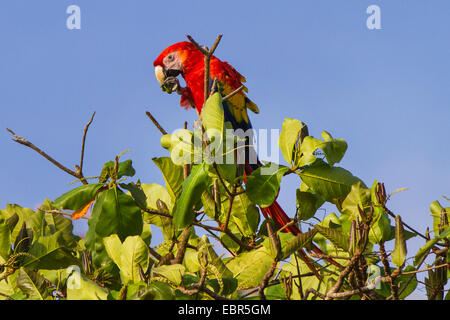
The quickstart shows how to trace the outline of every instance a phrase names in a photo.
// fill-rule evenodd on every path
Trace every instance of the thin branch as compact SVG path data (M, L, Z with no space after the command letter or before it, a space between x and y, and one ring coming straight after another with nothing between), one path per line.
M275 259L270 268L266 273L262 280L262 282L258 290L258 293L260 300L266 300L265 294L264 293L264 289L267 287L269 280L272 276L275 270L278 263Z
M446 267L450 267L450 263L444 263L446 264L437 265L439 266L434 266L427 268L419 270L405 272L401 272L402 275L413 274L414 274L431 270Z
M243 90L245 87L246 86L242 85L240 87L229 94L222 98L222 101L226 101L226 100L231 98L232 97L236 94Z
M166 135L167 133L158 122L152 115L149 111L146 111L146 114L148 117L154 124L163 135Z
M183 260L188 242L190 237L191 231L191 227L186 227L188 228L185 228L180 237L180 241L178 243L178 250L176 258L172 261L172 264L181 264Z
M13 135L15 139L13 139L13 141L23 145L32 149L38 153L49 161L57 167L67 173L81 180L82 183L87 184L87 182L83 180L83 176L80 174L70 169L69 169L57 161L52 157L29 141L24 138L20 136L15 134L11 129L7 128L6 129L7 131Z
M83 169L84 155L85 148L85 144L87 132L93 120L96 113L95 111L94 111L90 119L86 125L84 129L82 140L81 154L79 166L77 167L76 168L79 174L82 175L83 175L82 171Z

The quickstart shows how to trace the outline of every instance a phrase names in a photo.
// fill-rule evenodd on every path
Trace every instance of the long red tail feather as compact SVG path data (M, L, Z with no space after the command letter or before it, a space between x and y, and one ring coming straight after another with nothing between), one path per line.
M274 221L281 227L285 226L292 221L289 217L281 207L276 200L269 206L263 209L262 212L265 218L268 219L269 217ZM307 256L305 252L301 248L298 252L303 261L304 261L315 275L319 278L321 278L318 272L313 263ZM300 229L294 224L286 228L286 230L294 235L297 235L301 233ZM331 264L337 267L342 269L344 267L342 265L330 258L326 257L324 258ZM312 247L312 251L317 254L321 255L325 255L317 246L313 244ZM245 167L245 174L250 175L253 170L251 169L250 165L246 164Z

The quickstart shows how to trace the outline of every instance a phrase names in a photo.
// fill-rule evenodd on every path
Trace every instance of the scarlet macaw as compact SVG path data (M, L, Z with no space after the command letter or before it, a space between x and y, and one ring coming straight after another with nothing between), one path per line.
M185 41L174 44L165 49L154 62L155 72L156 77L160 84L164 84L168 77L174 77L181 75L185 79L186 87L177 87L176 91L181 95L180 105L185 108L195 108L200 116L204 101L204 55L190 42ZM258 107L246 96L247 88L245 88L227 100L223 102L225 121L231 122L234 129L243 129L244 131L252 127L247 112L248 109L255 113L259 113ZM220 60L212 55L210 62L210 78L217 80L222 96L226 96L237 89L247 80L229 64ZM291 220L275 200L272 205L263 209L263 213L265 217L269 216L281 226L285 226ZM248 175L261 164L246 164L244 172ZM286 229L294 235L301 233L298 227L294 224ZM303 259L309 266L314 268L302 250L300 253ZM316 253L323 254L320 249L315 246L312 248ZM339 267L343 267L334 261L329 261Z

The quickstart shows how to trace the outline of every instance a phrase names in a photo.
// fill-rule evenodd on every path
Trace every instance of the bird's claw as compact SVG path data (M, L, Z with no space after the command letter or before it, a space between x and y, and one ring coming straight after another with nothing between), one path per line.
M170 94L175 91L177 93L180 95L182 94L182 87L180 86L178 78L174 77L167 77L161 87L163 91L164 91Z

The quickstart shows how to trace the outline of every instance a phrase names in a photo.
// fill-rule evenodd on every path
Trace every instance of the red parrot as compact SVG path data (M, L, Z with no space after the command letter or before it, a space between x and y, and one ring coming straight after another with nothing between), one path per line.
M154 62L156 79L163 85L169 77L172 78L181 75L184 79L186 83L186 87L182 88L177 83L176 90L181 96L180 105L185 108L195 108L200 116L204 101L204 55L190 42L185 41L174 44L165 49ZM245 131L252 128L248 115L247 108L255 113L259 113L258 107L244 93L249 91L245 88L223 102L225 121L229 121L233 125L233 129L242 129ZM212 56L210 62L210 79L217 79L217 86L222 96L226 96L241 87L247 80L229 64ZM281 226L285 226L291 220L281 207L276 200L269 207L263 208L263 215L267 218L269 216ZM245 163L245 174L250 175L252 171L261 166L258 160L256 164ZM316 270L303 251L299 251L300 255L313 271L318 275ZM294 235L301 233L298 227L294 224L286 229ZM313 245L313 251L319 254L324 254L321 250ZM339 268L343 267L332 259L327 260ZM251 148L249 152L255 151Z

